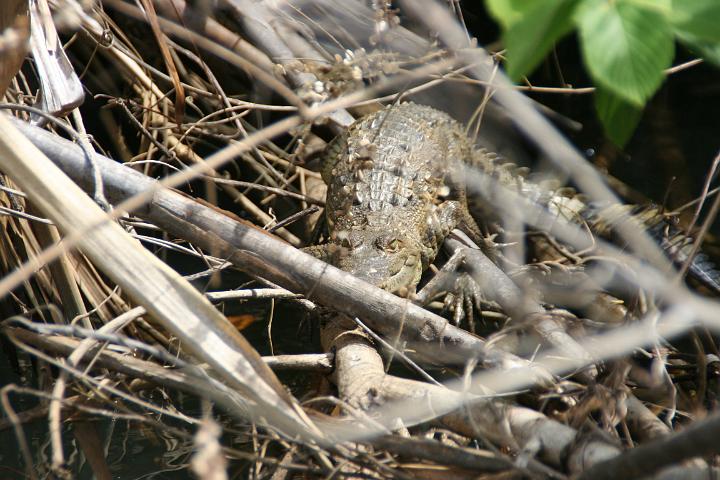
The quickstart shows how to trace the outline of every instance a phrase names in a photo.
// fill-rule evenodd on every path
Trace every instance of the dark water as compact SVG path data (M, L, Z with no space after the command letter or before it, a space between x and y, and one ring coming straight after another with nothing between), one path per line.
M105 452L106 460L114 479L175 479L196 478L187 470L193 446L192 441L144 423L109 419L98 416L88 416L86 425L92 430L91 441L100 443ZM279 302L274 311L274 322L272 331L274 352L280 354L319 352L320 348L302 311ZM266 302L233 303L226 306L225 310L228 315L253 315L258 319L242 332L262 355L270 354L267 327L270 309ZM37 389L38 379L36 365L26 353L12 354L4 348L0 352L0 387L12 383ZM39 417L22 425L39 477L44 478L51 456L46 408ZM20 449L12 427L6 427L0 436L0 480L26 478ZM175 409L192 418L201 418L203 412L200 399L180 392L167 391L161 394L156 388L140 395L143 400L164 408ZM63 446L71 478L93 479L92 470L79 452L74 422L64 422L62 430ZM215 415L226 429L221 441L224 446L251 453L252 445L247 426L241 425L221 412L215 411ZM319 377L313 375L281 374L281 381L298 395L308 389L308 382L319 382ZM41 403L32 396L10 394L11 403L17 413L31 411ZM143 413L191 435L195 433L195 427L169 417L159 417L155 414ZM232 471L244 478L250 466L245 462L231 462ZM24 376L20 376L10 360L17 357ZM130 403L124 405L138 411ZM109 408L102 401L100 407Z

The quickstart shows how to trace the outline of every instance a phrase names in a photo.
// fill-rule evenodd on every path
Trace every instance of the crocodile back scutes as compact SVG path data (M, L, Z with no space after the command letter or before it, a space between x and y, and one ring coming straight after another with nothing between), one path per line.
M353 221L371 212L388 216L397 209L406 209L410 211L423 211L437 199L449 167L447 161L460 161L452 151L458 147L454 133L461 132L459 125L447 115L431 108L409 103L390 106L357 122L344 134L329 146L329 157L323 175L328 184L329 218L331 222Z

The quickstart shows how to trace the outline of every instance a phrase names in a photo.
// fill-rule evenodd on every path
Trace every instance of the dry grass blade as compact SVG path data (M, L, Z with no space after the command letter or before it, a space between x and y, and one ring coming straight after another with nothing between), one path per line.
M60 116L65 115L81 104L85 98L82 84L65 53L55 28L47 0L30 0L31 47L36 67L38 71L41 84L36 104L44 111L51 114ZM43 122L42 118L36 120Z
M187 472L203 478L481 478L694 478L717 474L720 455L713 443L720 400L720 268L712 267L713 224L720 200L708 201L717 168L699 164L717 154L716 141L693 116L720 95L710 85L717 72L694 58L666 70L667 88L652 101L636 137L624 153L609 146L590 114L593 91L570 35L560 41L546 63L520 85L511 85L502 72L505 36L497 36L496 2L437 1L227 0L218 3L177 0L31 0L44 14L32 16L36 59L10 80L1 109L15 113L0 120L0 251L1 371L6 359L20 375L0 391L5 417L0 429L13 427L18 445L0 443L24 462L28 478L152 474L132 468ZM77 75L88 98L68 119L48 118L44 129L32 124L44 112L31 109L54 87L51 110L64 113L63 86ZM23 3L16 10L0 8L0 53L21 54L13 45L21 33ZM672 166L682 165L687 174L667 188ZM692 202L693 186L705 177L700 201ZM643 205L666 192L662 207ZM8 61L0 70L10 76L18 68Z
M75 238L83 252L139 304L144 306L163 326L178 336L187 350L198 358L204 358L227 381L256 403L255 417L272 419L272 425L295 434L315 434L305 418L299 417L292 400L246 340L228 324L226 318L175 272L133 240L129 238L119 225L111 222L100 208L12 126L6 117L0 117L0 129L1 169L12 172L18 183L36 204L38 209L50 218L69 238Z
M160 27L152 0L143 0L142 4L145 11L158 45L160 49L163 59L172 79L175 91L175 121L179 124L183 123L185 104L185 90L180 80L177 68L171 56L170 51L167 45L167 40Z

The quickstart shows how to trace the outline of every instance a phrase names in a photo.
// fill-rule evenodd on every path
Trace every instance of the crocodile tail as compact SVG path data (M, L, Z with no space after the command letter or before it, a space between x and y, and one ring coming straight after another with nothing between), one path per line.
M616 233L618 225L625 222L633 222L640 228L645 229L676 265L683 265L690 256L694 240L682 232L673 222L673 218L654 205L642 206L588 202L586 198L571 188L560 186L556 179L530 174L526 168L515 165L494 153L483 149L478 149L472 159L469 166L480 170L502 188L509 189L538 204L542 205L559 218L569 221L584 221L597 236L617 241ZM720 295L720 271L706 255L700 252L693 257L688 270L689 275L710 290ZM479 194L470 198L469 205L473 214L482 218L496 218L504 213L498 211L498 202L493 200L492 184L488 184Z
M478 218L497 220L508 214L514 214L513 205L501 200L503 196L503 192L508 190L517 194L525 199L546 207L559 206L564 216L571 220L576 212L567 213L567 200L575 197L577 193L573 190L565 187L555 178L533 173L526 167L516 165L493 152L481 148L474 151L472 158L466 160L466 168L480 172L485 178L478 183L482 186L468 184L468 189L473 195L469 195L468 202L471 213Z
M596 204L590 203L582 215L594 232L607 238L614 238L613 231L620 222L632 221L645 228L650 235L677 267L685 264L692 253L694 239L683 232L673 221L673 217L663 213L657 206L612 205L601 208ZM716 294L720 295L720 271L704 252L698 252L692 259L688 268L689 276Z
M658 243L677 266L684 265L692 253L694 240L666 219L649 228L648 232ZM688 268L688 275L716 294L720 295L720 272L717 267L704 252L698 251L692 258Z

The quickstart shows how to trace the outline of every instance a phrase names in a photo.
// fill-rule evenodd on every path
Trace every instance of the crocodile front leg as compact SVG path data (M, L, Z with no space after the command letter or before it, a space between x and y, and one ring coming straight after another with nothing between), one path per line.
M479 229L470 215L466 207L461 201L455 200L448 200L439 205L434 212L433 219L435 222L432 229L435 234L438 241L439 246L454 228L458 228L467 234L477 243L482 242L482 238Z
M413 299L415 303L423 306L427 305L436 298L444 294L444 309L452 312L454 325L459 326L463 318L467 318L471 332L475 331L473 308L480 312L483 295L477 283L465 272L458 272L462 267L465 257L464 252L456 252L435 275L416 295Z
M479 307L481 296L478 286L470 277L457 271L461 267L463 259L460 255L454 255L436 275L414 298L414 302L421 305L427 305L432 299L445 292L445 307L453 312L453 318L457 326L464 317L473 325L473 304ZM435 236L430 243L432 247L428 263L433 261L440 247L452 230L457 228L472 235L473 239L477 238L480 242L484 242L474 221L470 216L465 205L459 200L448 200L436 207L430 218L431 227L430 232Z

